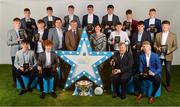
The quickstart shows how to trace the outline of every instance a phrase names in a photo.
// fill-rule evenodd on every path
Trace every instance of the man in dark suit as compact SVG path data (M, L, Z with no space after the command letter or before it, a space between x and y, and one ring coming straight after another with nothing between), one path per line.
M43 41L48 39L48 29L45 29L45 23L41 18L39 21L38 19L37 25L38 29L34 31L33 35L34 37L34 50L36 57L37 60L39 54L40 53L44 51L43 42Z
M74 14L74 10L75 8L73 5L69 5L68 8L68 12L69 14L68 15L64 17L64 26L66 30L67 31L71 29L70 24L70 23L72 20L76 20L78 24L78 28L82 27L81 26L80 21L78 16Z
M133 58L131 54L126 51L126 44L124 43L119 43L119 51L115 53L110 63L112 67L112 70L111 81L113 85L113 89L114 89L113 95L112 97L114 98L118 96L120 96L122 100L126 98L126 90L127 90L126 86L131 76L132 67L133 63ZM120 95L119 88L120 84L121 86L121 97Z
M74 20L72 20L70 26L71 24L71 30L67 31L65 37L65 42L67 50L74 51L76 50L79 44L79 43L81 36L82 32L77 28L77 22Z
M37 28L35 19L34 19L30 17L31 13L29 8L25 8L24 11L24 15L25 17L21 19L21 27L23 30L24 28L27 34L27 39L30 43L30 46L31 50L34 50L34 45L32 40L33 38L33 34L34 30L38 29Z
M143 21L139 21L138 24L138 32L133 33L132 38L131 46L132 46L133 57L135 62L139 62L139 56L142 52L142 51L141 47L143 42L146 41L147 41L151 42L151 37L149 32L144 31L144 23ZM134 67L133 67L135 71L134 73L138 73L139 69L139 63L134 63Z
M53 43L49 40L45 40L44 43L45 48L45 52L40 53L38 59L38 69L39 73L38 71L39 82L41 93L40 98L44 99L45 97L45 93L43 89L43 78L50 78L54 77L54 86L52 92L50 93L52 97L55 97L53 98L57 97L56 92L55 94L55 89L56 85L55 81L57 77L57 70L58 62L58 58L55 52L52 52L51 50L53 46Z
M94 11L94 6L92 5L88 5L87 8L87 12L89 13L83 16L82 24L82 28L86 27L90 24L92 24L94 26L97 24L99 24L99 17L93 13Z
M153 90L150 98L149 99L149 103L151 104L155 102L154 97L160 86L161 80L161 74L162 68L159 56L155 53L151 51L151 46L150 42L146 41L144 41L142 46L143 46L144 53L140 55L139 60L140 60L139 63L139 74L138 74L134 77L135 82L135 86L137 86L138 91L137 89L138 97L137 95L136 99L139 100L143 97L141 87L141 81L144 80L149 80L153 82Z
M57 17L55 16L53 16L53 8L52 7L48 7L46 8L47 12L47 16L43 18L44 21L47 29L53 28L54 27L53 22Z
M150 18L144 20L145 28L146 31L150 32L151 36L151 40L154 44L154 38L155 40L156 33L158 33L162 31L161 24L161 20L157 18L156 17L156 9L153 8L149 10L149 14Z

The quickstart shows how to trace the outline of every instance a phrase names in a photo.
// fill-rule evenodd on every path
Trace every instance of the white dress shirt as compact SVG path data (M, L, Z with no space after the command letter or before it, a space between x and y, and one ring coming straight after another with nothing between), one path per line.
M49 52L45 52L46 56L46 59L45 66L47 66L51 65L51 53Z
M53 21L53 17L52 16L48 16L48 21Z
M150 65L150 59L151 53L147 54L145 54L146 58L146 63L148 68Z
M166 43L169 32L163 32L162 35L161 45L166 45Z
M155 18L150 18L149 23L149 25L154 24L155 24Z
M93 14L88 14L88 23L91 23L92 25L93 21Z
M59 49L63 48L62 47L62 44L63 40L62 42L63 34L62 29L56 28L58 34L59 42Z
M39 53L43 52L43 50L42 43L39 41L38 40L37 49L37 53ZM42 37L44 33L44 29L42 30L38 30L38 32L40 35L39 40L43 40L42 39Z
M112 21L113 17L113 14L109 15L108 13L108 21Z
M138 42L141 42L143 32L138 32Z

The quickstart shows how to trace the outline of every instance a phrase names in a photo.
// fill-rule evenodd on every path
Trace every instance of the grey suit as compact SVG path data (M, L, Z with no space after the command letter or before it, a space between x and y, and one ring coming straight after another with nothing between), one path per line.
M67 32L68 28L68 27L70 23L69 22L69 15L68 15L64 17L64 26L66 29ZM73 20L76 20L78 25L78 28L82 27L81 26L79 18L77 15L73 15Z
M24 63L23 50L20 50L16 53L14 66L18 69L23 66ZM31 67L35 67L37 63L35 57L34 52L30 50L28 51L29 65Z
M52 28L50 29L49 30L48 37L49 38L47 39L52 41L54 46L54 50L58 50L59 48L59 43L60 43L58 35L57 30L56 28ZM65 43L64 34L65 34L63 29L62 28L63 35L61 43L62 41L62 49L65 49Z
M13 56L15 56L17 51L18 51L20 47L19 42L15 41L18 39L18 35L15 30L16 29L12 29L8 31L7 36L7 45L11 47L10 51L10 55Z

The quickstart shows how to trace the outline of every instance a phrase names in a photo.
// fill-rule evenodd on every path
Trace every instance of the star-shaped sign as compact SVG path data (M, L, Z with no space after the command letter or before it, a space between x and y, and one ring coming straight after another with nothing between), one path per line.
M92 51L92 49L89 40L87 36L86 30L84 28L78 47L76 51L57 51L58 56L59 56L64 60L71 65L71 69L68 76L67 80L65 84L65 88L69 87L70 85L79 79L83 76L85 76L90 80L96 84L102 87L103 87L101 79L98 71L97 66L106 60L113 55L113 52L96 52Z

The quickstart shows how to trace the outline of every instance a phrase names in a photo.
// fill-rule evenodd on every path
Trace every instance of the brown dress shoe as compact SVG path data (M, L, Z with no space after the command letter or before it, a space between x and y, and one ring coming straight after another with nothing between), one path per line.
M155 101L154 97L150 97L149 102L149 104L153 104Z
M138 94L138 96L136 96L136 100L142 100L140 99L144 96L142 94Z

